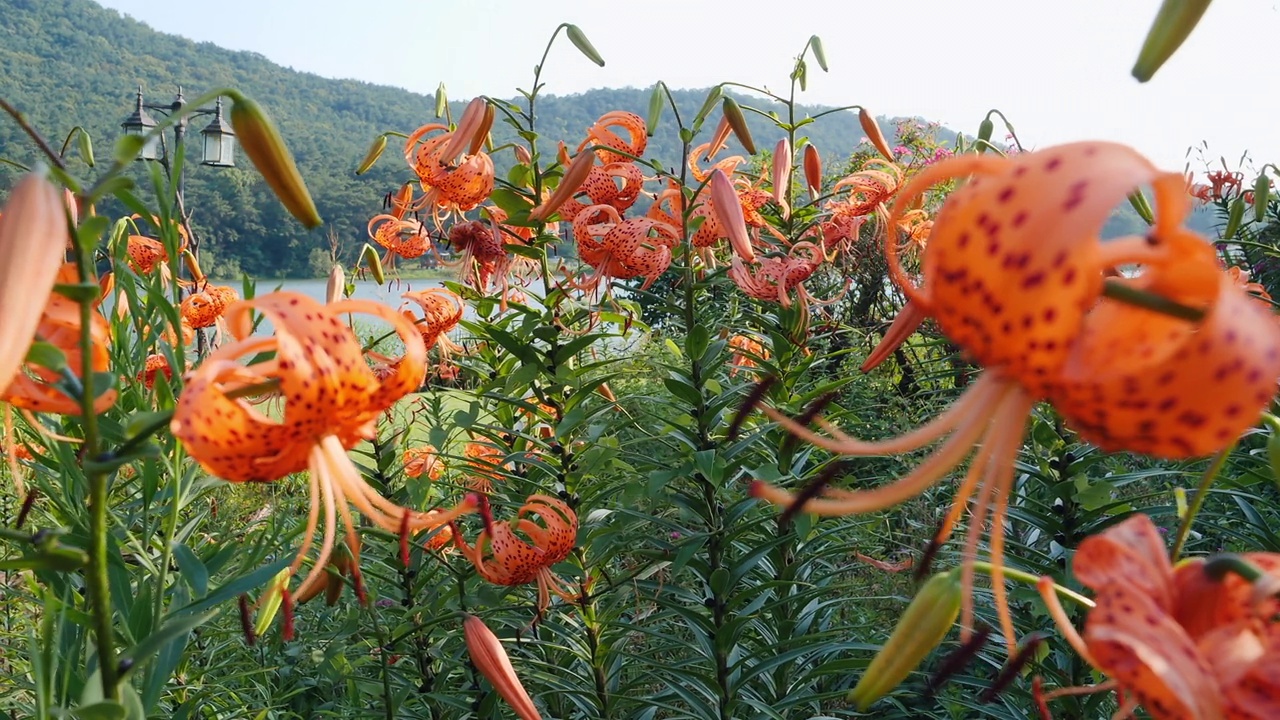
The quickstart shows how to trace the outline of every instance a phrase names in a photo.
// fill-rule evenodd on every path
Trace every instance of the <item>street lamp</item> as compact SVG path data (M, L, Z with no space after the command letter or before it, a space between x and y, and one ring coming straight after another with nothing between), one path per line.
M214 120L201 132L203 140L202 164L215 167L234 167L235 132L223 118L221 97L214 108L200 108L189 111L177 120L173 126L175 147L182 147L190 118L199 115L212 115ZM180 86L173 102L167 105L149 104L144 101L141 86L137 90L135 110L121 125L127 135L146 136L159 124L147 111L152 110L168 115L182 111L187 104ZM168 157L159 152L158 144L159 136L154 136L144 145L138 156L139 160L158 160L168 166ZM180 170L177 184L179 197L183 194L185 172Z

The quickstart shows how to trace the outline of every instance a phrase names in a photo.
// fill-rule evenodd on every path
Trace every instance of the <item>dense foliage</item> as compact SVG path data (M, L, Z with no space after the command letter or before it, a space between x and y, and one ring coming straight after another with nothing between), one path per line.
M416 136L407 164L394 146L361 178L350 173L378 132L412 130L430 117L425 97L398 117L345 120L341 160L302 121L298 90L270 84L265 61L227 53L264 73L196 79L236 87L225 96L258 170L192 174L192 205L215 258L270 273L280 247L237 248L226 215L247 214L304 250L315 213L290 154L332 226L341 188L372 197L350 205L325 300L210 283L184 248L173 183L156 167L133 164L138 145L100 143L96 167L84 167L81 145L38 147L67 128L44 120L3 87L5 154L53 168L22 175L0 214L0 398L4 420L0 510L0 711L16 717L173 718L656 718L1029 718L1047 705L1060 720L1124 716L1140 701L1161 720L1176 716L1140 692L1261 707L1278 700L1275 580L1280 553L1280 420L1266 413L1279 372L1248 374L1261 394L1221 383L1250 362L1280 364L1268 296L1278 291L1280 209L1267 170L1223 168L1188 185L1121 146L1092 142L1035 153L981 125L976 142L912 119L881 126L867 112L804 121L812 109L784 101L769 128L742 122L737 101L711 92L635 91L632 104L605 105L532 94L453 106L454 121ZM1080 361L1105 364L1032 398L1014 358L993 362L991 354L1026 339L1011 325L995 342L965 334L969 325L997 324L1007 297L1044 304L1043 327L1112 342ZM448 250L459 281L406 294L401 307L349 300L359 282L394 287L406 261ZM785 418L863 438L908 437L969 410L935 453L924 440L889 451L799 436ZM1095 294L1073 307L1074 275L1035 276L1036 264L1000 253L993 222L1029 259L1053 241L1088 273ZM1097 626L1128 631L1180 601L1221 603L1142 638L1104 647ZM1235 648L1191 667L1198 694L1160 674L1210 645L1189 647L1181 622ZM1085 221L1073 213L1090 181L1108 181L1090 158L1099 152L1140 179L1110 187ZM1216 563L1185 598L1160 585L1170 554L1191 569ZM58 43L84 40L39 4L14 2L5 23L40 17ZM1150 421L1135 437L1107 435L1083 405ZM1072 404L1048 393L1130 370L1140 374ZM871 141L826 153L821 127L850 120ZM1149 392L1208 409L1176 419L1134 390L1170 370ZM826 64L816 35L796 56L791 88ZM909 300L931 317L895 342L889 328ZM1218 232L1208 239L1182 229L1192 194ZM1101 223L1120 207L1133 237L1103 244ZM1114 324L1053 323L1069 311L1118 313ZM962 324L915 286L951 288ZM956 278L993 270L1013 279L968 291ZM945 255L971 247L966 230L990 232L987 253ZM573 25L551 39L596 52ZM1097 550L1137 520L1148 534ZM1065 627L1085 628L1092 655L1061 636ZM104 13L103 23L150 38L155 34ZM586 115L561 127L555 107L572 105ZM238 195L195 197L239 178ZM1155 455L1102 452L1086 438ZM1088 265L1117 246L1137 254ZM1242 321L1221 341L1203 329ZM1174 371L1210 373L1192 388ZM1119 623L1098 609L1119 597ZM568 236L578 263L558 261ZM364 223L385 212L367 246ZM280 120L282 140L253 98ZM1210 433L1223 417L1237 433ZM1050 619L1050 597L1069 605Z

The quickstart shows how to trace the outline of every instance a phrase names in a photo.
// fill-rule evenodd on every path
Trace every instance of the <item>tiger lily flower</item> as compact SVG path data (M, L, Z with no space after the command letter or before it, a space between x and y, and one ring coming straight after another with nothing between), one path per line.
M598 148L595 153L602 163L631 162L634 157L642 156L647 147L648 136L645 119L633 113L622 111L611 111L600 117L587 131L587 138L576 148L580 152L589 145L599 145L628 153L624 155ZM619 128L627 134L626 140L611 128Z
M358 556L358 539L350 508L354 506L377 527L403 537L438 528L477 507L471 496L453 509L419 512L390 502L364 481L345 451L373 435L376 418L404 395L417 389L425 371L426 349L418 330L400 314L376 302L348 300L322 306L301 293L277 292L251 300L231 303L225 317L231 333L238 341L215 350L188 377L171 422L171 432L207 472L232 482L270 482L306 469L310 475L311 507L301 545L285 579L284 602L292 603L287 578L296 575L310 554L320 519L324 519L322 543L311 570L297 589L306 595L323 577L334 546L337 517L342 517L349 549ZM406 349L394 372L380 381L365 360L359 340L344 321L345 314L366 313L391 324ZM268 419L237 393L254 393L277 398L283 405L280 420ZM253 337L250 312L256 310L276 329L273 337ZM245 367L237 360L273 352L272 356Z
M538 587L538 617L542 616L550 602L550 594L554 593L569 602L576 602L578 597L549 569L569 556L576 543L578 525L576 513L563 501L547 495L530 495L511 522L499 523L494 519L486 497L480 496L479 513L485 528L477 537L473 547L455 532L456 545L482 578L497 585L515 586L537 581Z
M406 310L401 313L406 320L416 325L427 350L437 346L442 356L446 358L462 350L461 346L449 339L447 333L453 330L461 321L465 313L465 304L460 296L446 288L430 288L406 293L402 296L416 304L423 310L423 317L419 319L412 313Z
M575 240L581 260L594 269L595 273L575 283L579 289L594 290L602 283L612 278L626 279L644 277L641 289L647 289L670 266L673 248L679 243L679 233L676 228L663 222L646 217L622 218L616 209L608 205L596 205L585 208L573 222Z
M770 354L759 341L746 335L736 334L729 338L728 345L733 351L730 362L729 377L735 377L739 372L757 368L759 360L768 360Z
M1122 698L1119 718L1129 717L1140 706L1158 720L1276 717L1280 710L1280 600L1258 596L1258 587L1274 591L1280 580L1280 553L1248 553L1242 559L1270 575L1250 583L1231 573L1214 579L1205 557L1171 565L1157 529L1146 515L1136 515L1081 543L1072 565L1078 579L1095 592L1095 606L1089 611L1083 636L1072 626L1053 591L1051 578L1042 578L1038 587L1058 627L1076 651L1091 665L1109 677Z
M153 389L158 375L163 374L168 380L172 381L173 373L166 355L159 353L155 353L150 355L146 358L144 370L140 372L137 379L142 382L145 388L149 390Z
M383 266L394 267L395 258L416 259L434 248L422 223L415 219L405 219L405 215L413 204L413 186L409 183L405 183L398 192L388 194L385 202L391 212L374 216L368 223L367 230L369 237L387 251L381 260Z
M430 208L438 227L448 215L467 211L476 207L493 193L495 178L495 170L491 157L485 152L466 153L472 138L467 135L468 128L461 126L452 132L443 124L427 124L412 132L405 143L405 158L418 177L424 194L414 205L414 209ZM443 131L425 140L426 135ZM476 127L472 126L469 131L475 133Z
M79 400L71 398L55 385L64 377L58 372L30 363L25 363L28 372L15 372L6 388L0 389L0 402L7 402L16 407L32 411L80 416L82 408ZM85 365L80 342L82 328L79 304L57 293L50 293L39 317L34 336L58 348L63 354L68 369L78 378ZM107 372L110 367L110 326L95 306L90 312L90 366L93 372ZM79 275L75 263L64 263L56 272L56 283L77 283ZM118 395L116 390L110 389L97 396L93 405L95 412L101 412L113 405ZM30 347L30 341L21 344L23 355ZM16 321L20 324L25 318L17 314ZM27 304L41 307L27 298ZM13 284L21 286L22 282L16 279ZM57 249L61 256L61 244Z
M51 183L40 175L31 174L18 181L0 214L0 344L0 391L7 387L23 366L24 360L41 323L45 305L41 300L51 294L65 256L65 249L71 241L62 193Z
M440 478L444 470L444 465L436 448L430 444L406 450L404 454L404 470L407 477L418 478L425 474L429 480L435 481Z
M1129 147L1088 141L1010 157L964 156L925 167L899 194L887 224L891 232L885 248L892 276L909 298L917 317L934 316L943 333L987 370L955 404L927 425L894 439L871 443L855 439L818 420L831 437L816 434L769 407L765 412L799 437L834 452L855 456L905 453L950 436L934 454L907 476L887 486L867 491L825 490L798 509L825 515L865 513L897 505L935 484L980 446L934 542L946 542L972 496L977 498L965 543L964 586L971 589L979 535L989 518L995 602L1011 655L1017 639L1005 597L1002 559L1008 494L1028 415L1038 400L1047 399L1089 440L1107 449L1141 452L1164 458L1187 458L1210 454L1229 444L1256 421L1273 396L1280 371L1280 329L1257 302L1229 283L1217 264L1211 243L1181 226L1189 208L1181 174L1160 172ZM950 195L935 221L923 259L923 279L917 287L901 268L895 228L912 201L935 182L973 173L977 178ZM1102 297L1104 271L1133 263L1143 272L1126 284L1207 311L1198 323L1168 317ZM1148 236L1097 241L1100 224L1134 187L1153 185L1160 214ZM776 504L793 505L797 497L759 482L752 492ZM963 639L972 634L972 594L967 591L962 612Z
M505 481L504 472L506 452L491 443L473 440L466 443L464 447L465 466L468 472L467 484L469 488L484 495L492 492L494 482Z

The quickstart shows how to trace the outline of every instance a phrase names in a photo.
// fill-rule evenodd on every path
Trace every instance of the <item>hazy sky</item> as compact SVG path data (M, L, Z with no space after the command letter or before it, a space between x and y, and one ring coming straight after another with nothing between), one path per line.
M455 100L481 93L510 97L517 86L527 87L549 34L561 21L579 24L608 63L603 69L591 64L566 42L558 41L545 68L546 93L568 94L596 87L649 86L660 78L673 87L705 87L728 79L784 92L793 58L812 33L822 36L831 72L811 68L805 101L832 105L863 104L882 115L919 115L972 134L988 108L1003 109L1026 144L1043 146L1076 139L1110 139L1132 144L1169 169L1181 169L1188 147L1207 140L1212 159L1224 154L1232 165L1245 149L1259 164L1280 160L1280 95L1269 80L1280 21L1276 0L1223 0L1213 4L1187 43L1150 83L1140 85L1128 74L1160 0L988 0L965 2L930 0L869 1L649 0L621 4L599 0L468 0L462 3L433 0L217 0L98 0L158 29L234 49L255 51L280 64L324 76L353 78L431 93L442 80Z

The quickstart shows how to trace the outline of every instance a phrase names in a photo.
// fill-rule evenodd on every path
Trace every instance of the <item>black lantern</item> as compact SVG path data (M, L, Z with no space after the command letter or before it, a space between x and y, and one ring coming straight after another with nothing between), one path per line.
M222 101L220 97L217 102L213 121L201 131L204 143L203 158L203 165L218 167L234 167L235 133L229 124L224 121L222 110Z
M135 136L144 137L154 129L158 124L147 112L144 106L141 86L137 92L135 112L121 124L126 134ZM159 156L158 150L159 138L158 134L146 140L137 158L141 160L157 160Z

